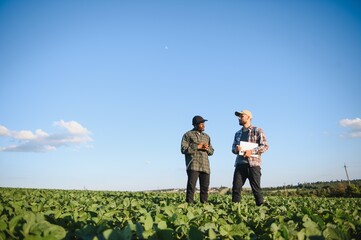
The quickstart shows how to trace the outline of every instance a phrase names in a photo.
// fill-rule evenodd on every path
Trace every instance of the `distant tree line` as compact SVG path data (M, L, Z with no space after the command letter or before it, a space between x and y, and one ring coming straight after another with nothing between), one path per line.
M346 197L361 198L361 180L357 180L353 180L349 182L347 181L336 181L324 182L304 183L300 183L296 185L288 185L263 189L265 195L271 196L273 195L296 196L305 196L328 197Z
M274 187L263 188L263 192L265 196L292 196L315 197L342 197L357 198L361 198L361 179L356 179L358 180L344 181L315 182L311 183L299 183L296 185L286 185L282 186ZM210 193L212 193L224 195L224 194L228 195L232 194L231 188L223 186L219 187L214 187L210 189ZM184 193L186 189L182 188L177 189L168 189L154 190L149 192L175 192ZM244 188L241 194L252 194L251 188Z

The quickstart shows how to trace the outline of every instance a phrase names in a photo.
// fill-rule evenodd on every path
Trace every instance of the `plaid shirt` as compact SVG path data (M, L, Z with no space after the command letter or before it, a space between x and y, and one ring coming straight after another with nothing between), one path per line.
M182 138L181 147L181 151L185 156L185 161L187 170L192 170L204 172L210 174L210 166L209 161L207 157L213 155L214 151L213 146L212 148L210 137L205 133L199 133L194 129L185 133ZM207 151L198 149L198 145L202 142L209 145L209 149Z
M248 142L250 142L257 143L259 146L251 150L253 156L254 155L258 155L258 157L249 157L248 160L249 164L251 167L256 166L261 166L261 154L267 151L269 147L266 138L262 129L261 128L257 128L251 125L248 129L249 129L249 135ZM235 165L240 164L244 158L237 153L236 149L236 145L239 145L241 139L243 128L242 129L236 132L233 143L232 148L232 152L237 155Z

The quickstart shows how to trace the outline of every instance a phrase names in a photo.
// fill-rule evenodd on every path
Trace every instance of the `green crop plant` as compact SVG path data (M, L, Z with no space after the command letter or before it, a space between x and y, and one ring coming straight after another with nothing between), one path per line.
M251 195L245 195L240 203L231 203L231 195L210 194L209 203L203 204L197 203L190 205L185 202L185 193L167 193L155 192L151 193L129 192L52 190L0 188L0 239L25 239L29 240L44 239L110 239L258 239L361 239L361 198L322 198L271 196L266 197L267 204L259 207L255 205Z

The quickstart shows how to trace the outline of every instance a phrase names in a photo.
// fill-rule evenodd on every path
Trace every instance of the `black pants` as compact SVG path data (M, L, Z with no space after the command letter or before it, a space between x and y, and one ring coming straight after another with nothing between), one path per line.
M194 196L196 188L196 184L199 177L200 187L200 200L203 204L204 203L208 201L208 189L210 181L210 174L203 172L191 170L187 170L187 172L188 178L187 183L186 202L191 203L195 202L194 201Z
M240 164L242 165L237 165L235 169L233 178L232 197L232 201L235 202L240 202L241 198L241 194L242 188L246 180L249 179L253 194L255 198L256 205L262 205L263 201L262 191L261 188L260 184L261 178L261 169L259 166L251 167L247 164Z

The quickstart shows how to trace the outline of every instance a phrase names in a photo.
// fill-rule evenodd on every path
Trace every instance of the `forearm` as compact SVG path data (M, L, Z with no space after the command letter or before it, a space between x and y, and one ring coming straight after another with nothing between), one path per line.
M252 154L261 154L267 151L269 147L268 143L263 133L262 133L260 137L260 139L259 146L255 148L252 150Z
M239 132L237 132L234 137L234 140L232 146L232 153L236 154L240 153L239 152L237 145L238 147L240 143L241 136Z
M254 154L258 155L263 153L267 151L268 149L268 145L259 145L259 146L251 150L251 153Z
M232 153L237 154L239 153L237 147L238 144L239 146L239 142L237 143L238 142L234 142L232 145Z
M213 155L214 151L214 150L212 146L213 145L209 145L209 150L208 148L207 153L209 156Z
M198 145L195 143L182 143L181 150L182 154L194 154L198 149Z

